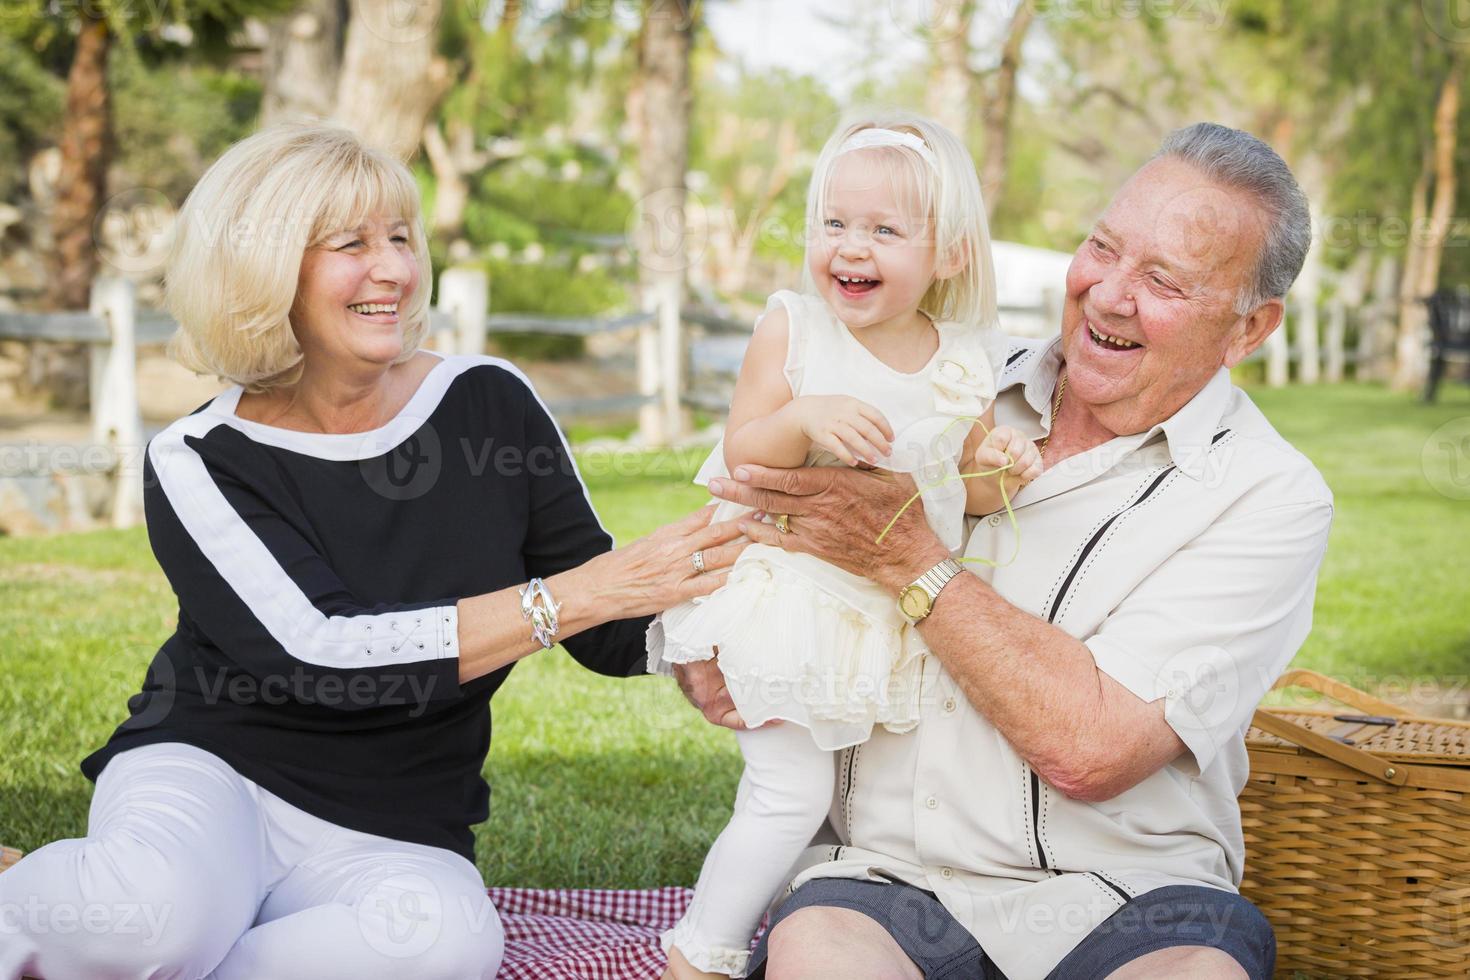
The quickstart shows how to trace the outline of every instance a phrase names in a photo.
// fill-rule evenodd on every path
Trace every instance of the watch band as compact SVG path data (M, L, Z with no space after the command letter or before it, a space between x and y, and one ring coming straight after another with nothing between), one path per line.
M963 570L961 565L953 558L946 558L927 571L917 579L915 583L925 590L930 597L931 603L937 599L940 592L953 578Z

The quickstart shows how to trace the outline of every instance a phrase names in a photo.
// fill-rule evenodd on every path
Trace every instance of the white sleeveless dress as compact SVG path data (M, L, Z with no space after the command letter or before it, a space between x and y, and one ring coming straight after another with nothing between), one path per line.
M865 741L876 723L901 734L917 725L923 655L927 652L918 634L897 610L896 597L877 585L813 557L754 543L743 552L722 589L663 612L648 629L649 671L669 674L672 664L711 659L716 648L730 694L743 719L752 727L776 718L808 727L819 748L836 750ZM882 468L912 474L921 490L925 517L946 546L957 553L963 545L965 490L957 465L972 419L981 415L995 398L995 375L990 348L999 339L989 331L954 323L938 322L939 346L929 364L911 375L890 368L864 347L818 297L782 290L771 297L766 311L784 305L791 322L785 374L794 396L850 395L876 406L895 432L891 453L879 463ZM705 486L712 477L727 475L722 442L704 463L694 482ZM713 520L729 520L750 511L742 505L721 501ZM832 454L813 448L804 465L845 465Z

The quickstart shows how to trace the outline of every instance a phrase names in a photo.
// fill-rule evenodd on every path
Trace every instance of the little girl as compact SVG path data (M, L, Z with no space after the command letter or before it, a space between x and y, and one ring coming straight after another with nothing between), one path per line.
M777 292L756 327L739 375L724 438L695 479L701 485L745 462L776 467L808 465L868 466L911 474L921 492L925 518L953 552L962 548L964 513L987 514L1004 507L1007 495L1040 472L1039 454L1018 432L991 426L995 383L995 286L985 212L973 163L955 135L925 118L893 113L868 113L838 128L817 160L809 190L805 292ZM717 658L733 701L751 730L736 734L746 764L730 821L707 856L688 912L664 938L672 977L743 976L754 928L830 809L835 775L832 752L865 741L875 724L901 734L917 725L924 645L889 593L872 583L804 554L754 544L746 549L719 592L665 611L649 629L650 670L669 672L671 664ZM722 502L715 519L736 517L747 508ZM990 476L963 480L960 475L985 471ZM775 718L790 724L754 729Z

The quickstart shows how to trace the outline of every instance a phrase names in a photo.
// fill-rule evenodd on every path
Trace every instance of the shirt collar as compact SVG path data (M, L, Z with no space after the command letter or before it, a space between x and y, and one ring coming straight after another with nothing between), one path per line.
M1165 436L1172 461L1186 475L1197 480L1203 479L1206 471L1206 459L1228 404L1232 386L1228 369L1222 367L1190 400L1170 417L1142 433L1126 438L1136 438L1138 445L1144 445L1160 432ZM1057 336L1024 359L1017 358L1014 369L1004 368L998 388L1002 392L1021 384L1024 400L1039 418L1042 434L1049 433L1051 418L1051 404L1062 363L1061 338Z

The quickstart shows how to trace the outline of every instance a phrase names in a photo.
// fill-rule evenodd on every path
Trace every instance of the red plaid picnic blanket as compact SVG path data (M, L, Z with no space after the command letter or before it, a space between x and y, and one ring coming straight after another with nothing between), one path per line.
M658 937L681 917L692 896L691 888L665 887L651 890L625 890L490 888L489 895L499 913L505 930L506 954L496 980L657 980L667 964Z

